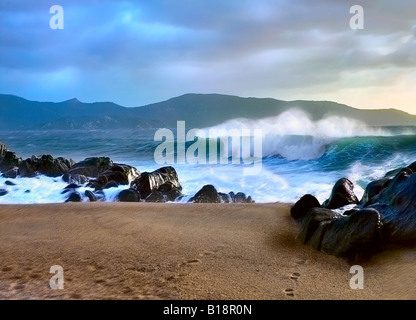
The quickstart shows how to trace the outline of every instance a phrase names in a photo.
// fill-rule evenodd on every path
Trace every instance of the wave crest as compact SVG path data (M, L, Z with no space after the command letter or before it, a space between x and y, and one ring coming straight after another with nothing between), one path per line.
M263 136L263 157L280 156L290 160L310 160L320 158L325 152L328 146L340 138L364 136L388 136L392 133L380 128L373 128L358 120L339 116L329 116L314 122L308 114L300 110L292 109L277 116L254 120L240 118L227 121L223 123L204 130L249 130L252 132L257 129L261 129Z

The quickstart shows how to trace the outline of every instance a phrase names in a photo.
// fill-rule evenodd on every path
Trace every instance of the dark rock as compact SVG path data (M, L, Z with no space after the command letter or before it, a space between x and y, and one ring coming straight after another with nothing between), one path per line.
M110 171L115 172L120 172L124 174L127 178L123 184L127 184L131 181L133 181L138 177L140 176L140 172L134 167L126 164L114 164L114 165L110 170Z
M21 160L22 159L18 157L15 152L3 150L2 155L0 159L0 171L4 172L14 168L18 166Z
M33 177L37 174L45 175L51 177L57 177L67 173L69 171L71 164L70 160L65 159L61 157L55 159L50 155L43 155L40 157L33 156L19 163L19 175L23 177Z
M351 204L358 204L359 200L353 191L354 187L353 183L349 180L345 178L341 178L343 179L338 180L334 186L329 199L324 202L321 206L331 209L336 209Z
M218 192L218 194L220 198L220 202L223 203L228 203L232 202L232 200L229 194L224 193L220 192Z
M16 167L14 168L13 168L4 172L3 172L1 176L5 178L13 179L17 178L18 174L18 168Z
M386 187L381 190L380 193L373 197L366 206L366 208L372 208L376 210L380 213L386 237L391 241L406 240L412 240L416 239L416 176L411 169L405 168L398 172L397 174Z
M29 161L30 160L23 160L19 165L18 169L20 177L35 177L36 175L35 169L34 169Z
M194 197L189 200L189 202L200 203L220 203L220 198L217 191L214 186L210 185L205 185L202 189L197 192Z
M105 193L101 190L96 190L94 193L95 197L96 195L97 201L106 201Z
M167 193L171 191L174 187L172 183L171 182L167 182L159 186L158 191L160 191L163 195L163 193Z
M317 250L320 250L322 238L330 222L341 217L341 215L331 210L324 208L316 207L312 207L308 212L302 221L299 233L297 237L299 239L304 243L312 247Z
M360 202L360 205L367 206L365 205L370 204L370 200L377 196L382 190L388 186L392 179L390 178L384 178L379 180L369 183L366 188L363 196Z
M179 197L181 196L181 189L178 188L170 182L167 182L163 184L156 190L160 192L161 192L164 197L166 201L174 201Z
M119 185L114 181L110 181L102 188L104 189L117 188Z
M42 174L51 177L57 177L69 172L70 167L70 163L69 160L67 160L61 157L59 157L55 159L50 155L43 155L35 162L36 166L36 171L40 174Z
M237 203L245 203L247 202L247 198L245 194L241 192L237 192L239 193L235 194L234 201L232 202Z
M305 243L326 253L338 256L356 256L362 253L371 253L378 249L383 243L414 241L416 236L416 162L407 167L392 171L385 178L369 183L359 205L341 215L325 208L311 208L303 220L298 237ZM352 185L347 179L342 179L336 185L330 198L324 205L334 208L355 202L355 196L352 191ZM299 202L292 209L292 216L299 217L310 205L305 205L305 209L300 209L307 201ZM309 198L311 203L317 203L313 199ZM395 175L391 176L394 171Z
M82 197L80 193L76 192L72 192L74 193L71 193L65 202L80 202L82 201Z
M347 217L342 217L331 222L328 226L323 236L320 250L325 253L337 256L354 256L375 250L380 243L381 237L381 217L378 211L373 209L364 209L356 212Z
M68 173L71 174L78 174L86 176L86 177L95 178L99 176L111 168L114 164L110 158L106 157L91 157L79 162L74 164L71 168Z
M131 166L123 164L115 164L102 173L94 180L90 180L89 186L93 187L98 190L105 189L107 184L112 181L120 185L128 185L130 181L136 179L140 174L137 169Z
M115 171L109 171L111 172L107 172L97 178L97 182L102 180L102 179L106 178L107 181L113 181L117 183L119 185L128 185L129 183L127 175L123 172Z
M137 190L131 189L125 189L127 190L122 190L118 195L118 200L121 202L139 202L141 197L140 198L140 194Z
M76 189L80 187L79 185L73 183L68 185L63 189Z
M147 198L153 191L157 191L163 185L167 183L171 183L171 189L174 188L178 191L183 190L179 182L177 174L173 167L164 167L150 173L146 172L143 173L136 179L131 183L131 187L139 192L143 198Z
M4 196L4 195L8 194L8 191L3 189L0 189L0 196Z
M71 174L65 173L67 174L62 175L62 180L70 184L73 183L81 185L87 182L88 180L88 178L86 176L78 174Z
M159 191L154 191L144 200L147 202L155 202L162 203L166 202L164 195Z
M297 201L290 211L291 212L291 216L296 220L304 218L312 208L321 208L321 205L317 199L317 198L310 194L305 194L301 199Z
M11 186L15 186L16 184L14 182L7 180L5 181L5 185Z
M408 166L406 167L408 168L414 172L415 174L416 172L416 161L414 162Z
M86 190L84 194L90 201L91 202L96 202L97 200L97 198L93 192L89 190Z
M25 190L24 193L30 193L32 191L28 190Z

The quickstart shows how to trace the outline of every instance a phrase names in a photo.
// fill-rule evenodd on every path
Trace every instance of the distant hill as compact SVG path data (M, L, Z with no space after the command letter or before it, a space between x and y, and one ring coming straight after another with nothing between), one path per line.
M187 128L199 128L208 127L235 118L258 119L277 115L291 109L301 110L309 114L314 121L329 115L335 115L359 120L371 126L401 126L416 125L416 116L394 109L372 110L363 110L332 102L324 101L285 101L268 98L245 98L234 96L214 94L187 94L161 102L140 107L128 108L109 102L83 103L76 99L73 99L58 103L30 101L23 98L11 95L0 95L0 130L36 130L59 129L99 129L176 127L176 121L185 120Z

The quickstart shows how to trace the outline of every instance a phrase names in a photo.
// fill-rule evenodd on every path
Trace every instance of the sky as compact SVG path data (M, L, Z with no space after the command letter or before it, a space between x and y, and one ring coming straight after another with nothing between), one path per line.
M19 95L30 100L58 102L76 97L83 102L110 101L129 107L139 106L161 101L187 93L216 93L252 97L268 97L285 100L327 100L343 103L359 108L397 108L416 115L416 2L412 0L150 0L136 1L101 0L0 0L0 93ZM352 29L349 22L355 14L349 12L352 5L361 5L364 11L364 29ZM49 12L52 5L60 5L63 9L64 29L51 29L50 21L54 14Z

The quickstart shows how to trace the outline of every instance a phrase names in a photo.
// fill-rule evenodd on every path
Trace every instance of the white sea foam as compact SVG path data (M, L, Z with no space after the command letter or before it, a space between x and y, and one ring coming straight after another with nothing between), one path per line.
M278 116L265 118L257 120L241 119L233 119L204 130L208 136L209 130L246 130L252 132L257 129L261 129L263 134L263 157L279 155L289 160L295 160L299 159L304 160L316 159L322 156L326 150L326 146L340 138L359 136L387 136L391 134L384 129L370 128L358 120L335 116L329 116L317 121L313 121L305 112L294 109L282 113ZM232 150L234 155L236 150Z

